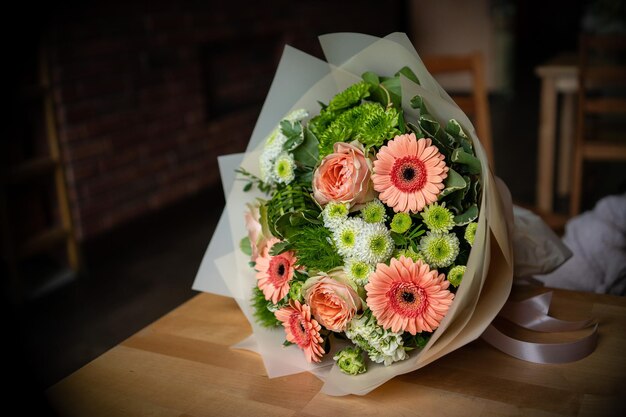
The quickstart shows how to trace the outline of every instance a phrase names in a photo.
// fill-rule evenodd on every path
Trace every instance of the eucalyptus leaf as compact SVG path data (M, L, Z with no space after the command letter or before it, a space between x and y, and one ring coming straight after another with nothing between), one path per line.
M239 246L242 252L248 256L252 256L252 252L251 243L249 239L249 237L244 237L240 242Z
M468 172L472 174L479 174L481 171L481 164L479 159L472 155L466 152L461 148L456 148L452 153L451 158L452 162L460 164L465 166Z
M477 205L473 204L463 213L454 217L454 221L457 226L461 226L466 225L478 218L479 211Z

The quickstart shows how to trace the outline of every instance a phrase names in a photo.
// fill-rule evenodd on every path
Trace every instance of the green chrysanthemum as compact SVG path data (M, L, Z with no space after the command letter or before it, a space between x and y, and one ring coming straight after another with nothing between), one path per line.
M274 174L276 182L287 184L291 183L295 178L295 163L293 155L286 152L282 152L277 158L274 165Z
M408 213L401 212L395 214L390 225L392 231L401 234L407 231L411 227L412 223L412 219Z
M423 210L422 215L424 223L432 232L447 232L455 226L453 213L445 207L445 202L442 206L437 203L434 203L429 205Z
M446 267L451 265L459 254L459 241L455 234L451 233L444 233L428 232L426 236L421 239L420 244L420 250L425 260L431 267L436 268Z
M449 270L447 278L451 285L455 287L459 286L466 270L466 266L462 265L457 265Z
M393 108L386 110L380 104L370 107L371 110L364 114L360 121L359 128L355 137L365 145L369 147L374 146L381 146L386 139L389 139L400 133L397 128L399 115L397 111Z
M346 347L338 352L333 358L336 362L340 370L345 373L351 375L357 375L366 372L367 368L363 355L363 351L358 347Z
M394 247L394 243L387 228L381 223L364 223L357 244L355 256L356 258L373 266L379 263L387 261L392 255Z
M374 270L372 266L367 263L361 261L357 259L351 258L345 262L344 270L350 279L356 284L360 286L364 286L368 281L370 275Z
M349 211L347 203L335 202L329 202L324 208L322 212L323 222L324 220L324 226L333 231L343 223L347 218Z
M327 107L329 111L335 111L347 108L359 103L363 99L369 96L369 84L363 81L352 85L345 90L339 93L332 99Z
M366 223L377 223L384 222L386 219L385 207L377 198L366 204L366 205L361 211L361 215L363 219Z
M467 225L464 236L465 240L472 246L474 242L476 232L478 224L476 222L472 222Z
M348 218L341 223L333 232L333 239L337 248L337 252L344 257L350 257L355 253L357 242L360 237L363 222L361 219L355 218Z

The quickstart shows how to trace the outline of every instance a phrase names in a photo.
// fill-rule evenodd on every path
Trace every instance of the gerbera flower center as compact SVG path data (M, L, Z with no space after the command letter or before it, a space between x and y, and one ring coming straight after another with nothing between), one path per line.
M271 259L268 271L269 277L269 281L276 287L280 287L288 280L289 276L288 272L291 265L290 266L289 262L287 258L281 255L277 255L279 256L275 256Z
M390 178L393 185L401 191L408 193L417 191L423 188L427 179L425 163L415 156L407 156L402 158L397 159L394 163L390 174Z
M391 309L400 316L413 318L419 316L423 313L427 306L426 298L423 289L411 282L396 282L387 293Z

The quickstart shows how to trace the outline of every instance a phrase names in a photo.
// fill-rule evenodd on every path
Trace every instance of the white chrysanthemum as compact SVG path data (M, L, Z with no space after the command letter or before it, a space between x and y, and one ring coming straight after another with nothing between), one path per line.
M281 133L279 128L276 128L268 137L265 143L262 156L270 160L273 160L277 158L283 150L283 145L287 142L287 137Z
M336 230L347 218L349 212L349 208L348 204L340 202L329 202L322 211L322 215L325 227L332 231Z
M370 274L374 272L374 268L370 265L357 259L353 258L350 258L345 261L344 269L349 279L359 286L363 286L367 284L369 279Z
M283 120L287 120L291 122L301 121L302 120L306 118L309 114L307 110L303 109L296 109L287 115Z
M274 163L273 159L268 156L269 155L261 154L259 161L260 177L263 182L267 184L273 184L274 182L273 177Z
M389 231L383 223L367 223L363 222L362 231L357 241L356 253L355 257L360 260L374 266L379 263L387 261L392 255L394 248L394 243Z
M426 262L433 268L438 268L450 266L455 260L459 253L459 241L457 237L454 233L444 233L428 232L427 235L420 240L420 250Z
M353 257L355 254L357 242L360 238L364 224L363 220L359 218L346 218L342 223L337 226L333 232L333 240L337 248L338 253L344 257L344 258Z
M369 358L376 363L383 363L388 366L395 362L407 359L408 355L403 347L402 332L392 332L384 329L378 325L374 316L364 314L361 317L355 318L347 325L345 332L346 336L355 344L368 353Z
M292 154L286 152L282 152L276 159L273 169L273 176L276 182L286 184L288 184L295 179L295 167L296 167L294 158Z

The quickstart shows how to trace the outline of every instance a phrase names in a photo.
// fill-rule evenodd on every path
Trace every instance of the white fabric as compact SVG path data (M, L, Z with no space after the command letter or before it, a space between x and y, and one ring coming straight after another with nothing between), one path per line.
M619 295L626 295L626 194L604 197L596 205L593 210L584 213L574 218L567 223L563 240L566 245L572 250L573 256L559 268L548 274L535 277L541 281L547 286L567 289Z

